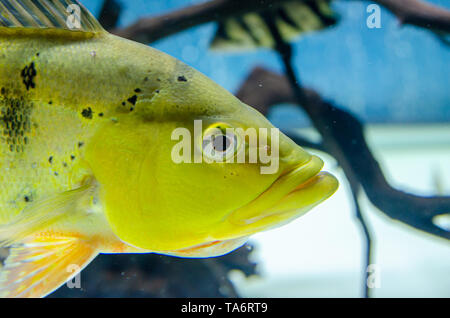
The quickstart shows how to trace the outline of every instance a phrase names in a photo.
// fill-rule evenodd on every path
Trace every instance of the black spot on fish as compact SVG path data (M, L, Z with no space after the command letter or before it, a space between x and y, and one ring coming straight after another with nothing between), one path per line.
M38 58L40 55L39 51L36 55Z
M157 81L160 82L162 80L159 78L157 78Z
M72 161L75 160L76 157L73 155L70 156L70 157Z
M134 95L127 100L127 101L133 105L135 105L137 101L137 97L138 96Z
M51 165L53 161L53 156L50 156L48 159L48 161Z
M0 101L0 130L3 137L0 141L6 143L9 147L9 151L14 152L23 152L24 148L29 142L29 136L31 132L32 123L31 122L31 109L33 108L33 104L29 102L25 102L23 98L18 99L16 98L5 98Z
M49 101L49 104L52 105L54 103L51 101Z
M156 90L155 93L160 93L160 91L158 90Z
M35 86L34 79L37 74L34 62L33 62L28 66L27 66L21 71L21 75L23 79L23 83L25 84L27 90L29 90L31 88L33 88L34 90Z
M5 95L6 93L6 91L4 87L2 87L0 91L2 95Z
M103 117L104 116L104 112L103 114L102 112L98 114L99 117Z
M63 162L63 166L66 167L68 166L66 162Z
M146 82L150 79L147 77L145 77L144 80Z
M178 79L179 82L187 82L187 80L185 76L179 76Z
M82 113L81 113L84 118L91 119L93 118L93 112L91 108L89 106L87 109L83 109Z
M78 147L81 148L84 144L84 142L78 142Z
M27 196L24 196L25 203L26 202L31 202L32 201L31 197Z
M139 88L138 88L134 90L136 93L139 93L143 91Z
M58 172L54 172L55 177L56 176L59 176Z
M122 106L125 106L127 104L124 102L122 102Z

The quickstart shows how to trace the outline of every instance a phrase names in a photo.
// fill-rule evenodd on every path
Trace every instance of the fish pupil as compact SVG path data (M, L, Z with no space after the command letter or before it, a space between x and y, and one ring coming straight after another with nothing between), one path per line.
M221 135L217 136L213 136L212 144L215 151L223 152L227 150L229 147L231 143L229 139L226 135Z

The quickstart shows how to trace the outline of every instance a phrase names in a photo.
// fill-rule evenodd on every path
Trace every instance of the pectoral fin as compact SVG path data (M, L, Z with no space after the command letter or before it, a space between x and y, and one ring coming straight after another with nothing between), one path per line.
M50 293L80 272L98 253L93 246L81 238L73 236L63 235L57 236L53 235L49 236L43 234L33 237L29 237L19 244L12 246L9 250L9 255L4 262L3 267L0 272L0 297L42 297Z
M28 206L19 214L17 218L10 223L6 224L0 226L0 247L8 246L20 241L29 235L37 232L48 227L64 217L70 217L75 215L84 213L95 188L93 180L90 180L84 185L76 189L60 193L45 199L37 201L33 204Z
M95 188L94 180L89 180L85 185L73 190L57 194L51 197L36 202L25 209L21 213L13 222L0 226L0 248L7 247L10 253L3 261L3 266L0 271L0 297L42 297L53 291L76 274L94 258L98 253L97 247L91 239L82 235L64 228L61 224L68 223L75 223L89 217L89 207L92 201ZM55 226L59 230L54 230Z

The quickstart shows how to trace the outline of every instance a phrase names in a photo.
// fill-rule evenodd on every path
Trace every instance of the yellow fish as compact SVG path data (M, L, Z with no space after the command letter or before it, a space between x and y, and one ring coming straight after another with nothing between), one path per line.
M321 171L323 164L319 158L308 153L274 128L262 115L195 70L175 59L147 46L108 34L79 2L65 0L43 1L0 1L0 246L7 251L0 274L0 297L41 297L50 293L75 275L100 253L156 253L187 257L210 257L224 254L244 244L250 235L291 221L332 195L339 185L332 175ZM277 168L268 173L263 171L274 162ZM259 143L253 143L252 130Z

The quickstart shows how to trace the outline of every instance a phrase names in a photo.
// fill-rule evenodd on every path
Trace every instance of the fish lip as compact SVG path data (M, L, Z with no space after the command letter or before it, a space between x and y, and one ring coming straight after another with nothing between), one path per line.
M318 156L311 156L310 160L295 167L282 172L274 182L263 192L248 204L231 213L228 220L237 225L249 225L254 219L258 220L264 217L264 211L269 210L278 204L278 202L292 193L308 186L313 182L314 183L315 178L321 171L323 167L323 162Z
M323 165L323 161L319 158L313 155L310 160L295 167L291 169L288 169L280 174L280 176L273 182L271 186L266 189L263 193L270 191L279 186L279 183L283 183L283 179L289 178L299 180L301 181L294 186L293 186L291 190L285 193L284 197L294 192L308 184L315 179L316 176L322 171ZM311 169L311 173L305 178L300 178L305 171L305 169Z
M314 156L312 156L310 160L305 163L299 165L292 169L282 173L277 179L275 182L287 175L294 176L302 173L303 169L306 167L314 167L315 165L315 173L305 180L296 186L300 186L308 182L316 176L322 170L323 166L323 162L318 157Z
M297 195L295 194L303 195L302 191L315 188L320 183L326 179L330 180L332 178L336 180L334 177L327 172L321 171L306 181L300 184L291 191L284 196L279 202L274 205L269 207L258 216L255 216L254 218L246 220L246 224L249 225L276 215L280 216L292 214L293 211L302 211L295 214L295 217L290 219L291 220L298 217L302 215L311 209L311 208L330 197L336 190L337 186L332 190L324 192L325 191L320 191L320 199L316 200L313 204L309 204L305 206L296 206L295 208L291 207L288 209L284 209L280 207L280 203L285 199L292 195ZM276 224L272 227L277 227L283 224L282 222L281 224Z
M299 184L284 196L287 196L293 193L310 186L314 185L315 181L317 180L317 176L318 176L321 174L322 170L321 169L317 171L317 173L312 176L308 179ZM295 173L295 171L292 172Z

